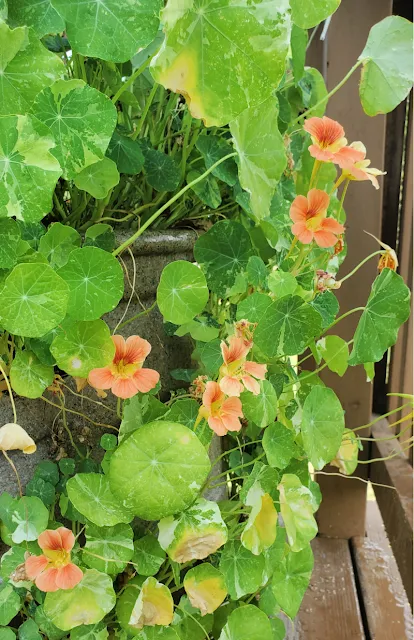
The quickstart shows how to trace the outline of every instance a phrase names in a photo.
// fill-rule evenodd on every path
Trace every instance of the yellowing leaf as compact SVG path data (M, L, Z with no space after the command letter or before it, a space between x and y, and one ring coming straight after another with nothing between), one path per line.
M246 503L252 507L247 523L242 533L241 538L242 545L249 550L255 555L259 555L273 544L276 538L277 514L273 500L268 493L263 494L259 484L258 484L249 491Z
M219 570L208 563L204 563L194 567L188 571L184 579L184 588L189 598L191 605L200 610L202 616L215 611L221 604L224 600L227 594L227 590L223 574Z
M13 423L8 423L0 428L0 451L20 450L26 454L30 454L36 452L36 444L23 428L17 424Z
M141 591L133 608L129 622L130 625L138 629L148 626L162 625L167 626L172 622L173 616L173 601L170 590L166 586L159 582L154 577L150 577L143 583Z
M341 445L334 459L329 463L333 466L337 467L342 474L347 475L351 475L356 469L358 462L358 452L359 448L358 444L358 440L354 433L350 429L345 429L343 436Z

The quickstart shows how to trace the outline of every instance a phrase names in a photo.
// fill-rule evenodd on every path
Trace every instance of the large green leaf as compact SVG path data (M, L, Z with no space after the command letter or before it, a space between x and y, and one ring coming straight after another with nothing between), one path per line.
M281 469L284 469L289 463L294 454L297 452L297 447L295 443L295 433L290 429L278 421L268 426L263 435L263 447L268 461L271 466Z
M302 0L290 0L293 22L299 27L306 29L314 27L334 13L342 0L306 0L305 2Z
M359 321L354 337L353 349L349 359L349 364L354 365L379 361L386 350L396 342L399 328L408 318L410 313L410 291L399 274L387 268L383 270L373 283L368 301Z
M250 295L237 306L237 320L247 320L253 323L259 323L260 321L265 315L268 309L272 303L272 299L267 294L255 292Z
M86 541L84 547L84 551L82 555L83 562L88 566L111 575L121 573L124 571L127 562L132 558L134 551L132 527L125 523L120 523L113 526L98 527L91 524L87 524L85 533Z
M319 340L316 345L316 349L319 356L324 359L329 369L342 377L345 373L348 367L349 350L347 342L338 336L332 335L327 335Z
M237 275L246 268L249 258L253 253L252 247L249 235L243 226L237 222L224 220L215 223L209 231L199 237L195 244L194 255L197 261L201 264L206 277L209 288L220 296L225 296L228 289L233 286Z
M292 619L295 618L298 612L304 595L308 587L313 568L314 562L311 546L310 545L298 552L289 552L276 568L271 582L272 590L276 600L285 613Z
M220 137L215 135L200 135L197 140L196 145L197 148L203 156L207 168L209 168L219 160L233 152L233 148L227 141ZM230 186L234 186L237 181L237 167L234 158L229 158L213 170L212 174Z
M111 363L115 352L114 344L108 327L102 319L86 322L79 322L68 320L63 323L62 328L55 337L50 348L58 366L67 373L73 376L86 378L92 369L103 367Z
M260 382L260 392L257 396L248 391L243 392L240 397L243 407L243 411L246 419L255 423L261 430L275 420L277 411L277 397L276 392L272 384L267 379Z
M107 96L78 79L71 80L59 80L49 87L43 89L37 96L30 112L50 130L56 142L56 146L52 151L62 167L64 177L71 180L86 167L95 163L104 157L116 124L116 108Z
M122 296L124 283L122 268L118 261L109 253L96 247L88 247L78 248L71 252L69 259L66 265L59 270L59 274L67 283L69 287L68 313L74 320L95 320L116 307Z
M23 263L16 266L6 280L1 295L0 321L2 326L12 334L28 337L41 337L57 326L65 318L68 298L68 288L66 284L48 264L35 264Z
M160 310L165 320L179 325L190 321L198 314L202 312L209 298L209 294L204 274L197 266L187 261L181 260L177 260L164 267L157 290L157 302Z
M18 249L21 236L20 230L18 224L12 219L0 219L0 269L10 269L16 264L18 256Z
M107 628L104 622L99 623L90 625L82 625L73 629L70 635L70 640L107 640L109 636Z
M47 129L35 119L29 116L12 116L0 117L0 217L15 217L26 222L35 222L41 219L52 209L52 196L57 180L62 173L59 164L50 151L54 146L54 142Z
M210 208L215 209L221 204L221 195L219 186L214 176L210 174L205 178L191 187L191 190L197 195L200 200ZM186 177L187 184L202 176L202 170L190 170Z
M116 163L119 172L131 175L134 175L140 172L144 164L144 157L141 146L137 140L133 140L129 137L122 135L117 131L115 130L110 141L107 152L107 156Z
M340 446L345 425L343 409L339 400L333 390L325 387L313 386L305 401L303 407L301 429L304 447L310 461L316 470L320 470L333 459Z
M20 544L25 541L36 541L38 537L47 527L49 516L48 510L43 503L38 497L30 496L25 496L13 503L10 513L12 536L12 541L16 544Z
M290 474L284 474L278 487L280 495L280 509L286 529L288 540L291 547L292 551L297 552L305 548L312 539L316 536L318 529L317 524L313 515L318 506L310 489L302 484L300 480L296 475Z
M99 527L112 526L121 523L129 523L132 519L132 514L120 504L119 500L112 493L107 476L95 473L78 473L72 478L70 478L66 485L68 496L74 507L91 522Z
M92 569L85 571L82 580L74 588L47 593L44 603L44 611L53 623L60 629L67 631L83 624L87 625L99 622L115 607L116 597L110 576Z
M49 366L44 364L39 361L35 354L30 351L17 351L13 360L10 370L10 380L13 390L19 395L30 398L35 398L40 397L48 386L52 384L54 376L54 371L53 366Z
M277 100L272 96L259 105L245 110L230 124L230 129L233 136L235 147L239 155L239 177L242 188L250 193L250 205L256 219L263 219L269 214L270 204L278 181L286 166L286 156L284 142L278 128L278 105Z
M365 48L359 57L363 64L361 80L359 87L361 102L365 112L370 116L374 116L379 113L387 113L393 110L408 94L411 90L413 81L413 27L411 22L399 16L389 16L371 28Z
M239 541L234 540L226 543L221 554L220 563L220 571L223 573L230 596L233 600L237 600L247 594L253 593L259 589L263 581L265 565L265 560L263 555L256 556L244 547L243 547Z
M112 188L118 184L120 176L115 162L106 157L101 160L93 164L88 166L76 175L74 181L76 186L80 189L89 192L95 199L105 199Z
M141 48L145 47L152 41L156 34L159 26L159 15L162 5L162 0L147 0L143 3L139 0L86 0L51 0L53 6L62 16L66 21L67 36L72 47L78 52L89 57L94 57L115 62L124 62L128 60Z
M181 176L179 166L173 157L155 149L149 148L144 145L142 147L144 158L144 167L147 180L150 186L159 192L168 191L174 191L180 183Z
M9 4L9 22L13 27L25 25L33 29L36 34L39 38L49 34L62 33L65 28L65 22L56 10L51 6L51 0L13 0Z
M0 110L0 115L15 114L24 114L29 111L34 98L43 88L48 86L64 74L64 66L61 60L55 54L48 51L38 39L34 33L26 27L19 27L13 30L0 20L0 93L1 97Z
M140 517L149 520L159 519L181 511L190 505L196 498L210 470L210 462L206 451L194 432L180 424L160 420L142 426L123 442L111 457L109 476L112 490L119 502Z
M156 574L165 560L166 556L165 552L161 547L157 539L152 535L148 534L139 539L134 542L134 554L132 558L132 561L138 574L144 576L151 576Z
M290 20L288 0L274 0L252 4L245 1L236 4L228 0L213 0L206 5L205 0L191 0L185 3L169 0L162 16L166 38L159 54L152 62L152 72L155 80L171 90L185 95L192 115L197 118L202 118L207 126L227 124L247 108L259 105L270 96L284 74L290 36Z
M315 309L298 296L286 296L271 304L258 324L255 333L255 343L267 357L273 357L277 355L293 355L300 354L312 338L320 332L321 326L321 316Z
M70 251L80 246L81 238L78 232L71 227L64 225L57 221L49 227L47 232L40 238L39 245L39 251L48 258L50 263L53 268L61 268L68 260Z
M11 584L4 583L0 585L0 625L8 625L17 614L19 612L21 605L21 601L20 597ZM13 633L12 638L15 637Z
M254 640L274 640L271 624L267 615L255 606L251 605L246 605L234 610L230 615L227 622L220 635L219 640Z

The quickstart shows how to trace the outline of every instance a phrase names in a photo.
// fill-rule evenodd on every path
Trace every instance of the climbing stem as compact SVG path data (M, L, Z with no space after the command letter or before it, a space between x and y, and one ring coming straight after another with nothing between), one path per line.
M338 284L342 284L345 281L351 277L367 262L373 257L383 254L384 252L383 250L379 250L375 252L374 252L368 256L363 259L356 267L339 281Z

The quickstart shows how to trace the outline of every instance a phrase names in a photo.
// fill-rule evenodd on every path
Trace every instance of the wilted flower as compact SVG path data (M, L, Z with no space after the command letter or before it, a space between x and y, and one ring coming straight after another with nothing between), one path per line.
M329 273L323 270L316 270L316 288L319 292L323 292L332 289L340 289L340 282L336 282L334 274Z
M32 555L27 558L25 563L26 573L29 578L35 581L36 586L42 591L47 592L57 591L59 589L71 589L77 585L83 577L83 573L80 568L71 562L70 558L70 554L75 542L74 534L68 529L63 526L55 530L47 530L40 534L38 538L38 543L44 554L39 556Z
M199 376L193 380L192 384L190 387L190 393L193 397L197 399L201 398L205 390L206 384L208 380L208 377L204 375Z
M241 320L236 322L234 326L235 326L235 335L243 340L245 346L250 349L253 345L253 338L254 330L258 323L252 323L245 319Z
M245 343L241 337L233 336L229 338L228 345L223 340L221 347L224 363L220 369L220 377L219 384L222 391L229 396L239 396L241 392L245 389L258 396L260 390L260 386L256 379L264 380L267 369L267 365L245 360L246 356L250 349Z
M398 260L397 255L394 249L385 243L380 240L374 235L369 232L364 231L369 235L375 239L378 243L385 251L381 256L379 260L378 267L380 273L384 268L388 268L396 272L399 264Z
M224 436L229 431L240 431L241 425L239 418L243 418L242 405L240 399L235 397L227 398L216 381L207 382L205 391L203 395L203 403L199 411L198 417L196 421L196 425L200 422L202 418L206 419L211 429L219 436Z
M379 184L377 178L377 176L386 174L387 173L371 167L369 167L371 161L366 158L366 148L362 142L359 141L351 143L350 148L360 151L362 158L351 165L344 167L343 176L350 180L361 181L370 180L375 188L379 190Z
M344 168L350 166L356 162L363 160L364 156L360 150L347 146L347 141L343 127L338 122L323 115L323 118L315 117L306 120L303 127L311 136L313 144L309 146L309 151L312 157L323 162L333 162Z
M290 210L290 217L294 223L292 226L292 233L304 244L309 244L314 240L320 247L325 248L331 247L336 244L338 235L344 233L344 226L332 218L327 218L327 210L329 206L330 199L328 194L324 191L317 189L311 189L306 197L302 195L298 195L292 203Z
M13 423L8 423L0 428L0 451L20 450L26 454L33 454L36 450L36 445L34 441L20 425Z
M110 389L115 396L125 399L130 398L139 392L146 393L155 387L159 380L159 373L154 370L141 367L151 350L150 343L138 336L130 336L126 341L121 335L113 335L112 339L115 345L115 355L112 363L106 367L93 369L90 373L88 378L90 385L98 389Z
M344 240L343 234L342 234L340 235L339 235L336 243L334 246L334 255L336 255L340 254L343 250L345 245Z

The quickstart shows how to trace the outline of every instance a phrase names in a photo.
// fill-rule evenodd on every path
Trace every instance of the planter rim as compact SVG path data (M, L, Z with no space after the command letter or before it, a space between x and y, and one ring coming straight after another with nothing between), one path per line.
M174 229L172 230L147 231L133 243L130 247L134 255L161 255L188 252L192 252L194 244L200 234L194 229ZM131 234L124 231L117 231L116 236L117 244L121 244L129 238Z

